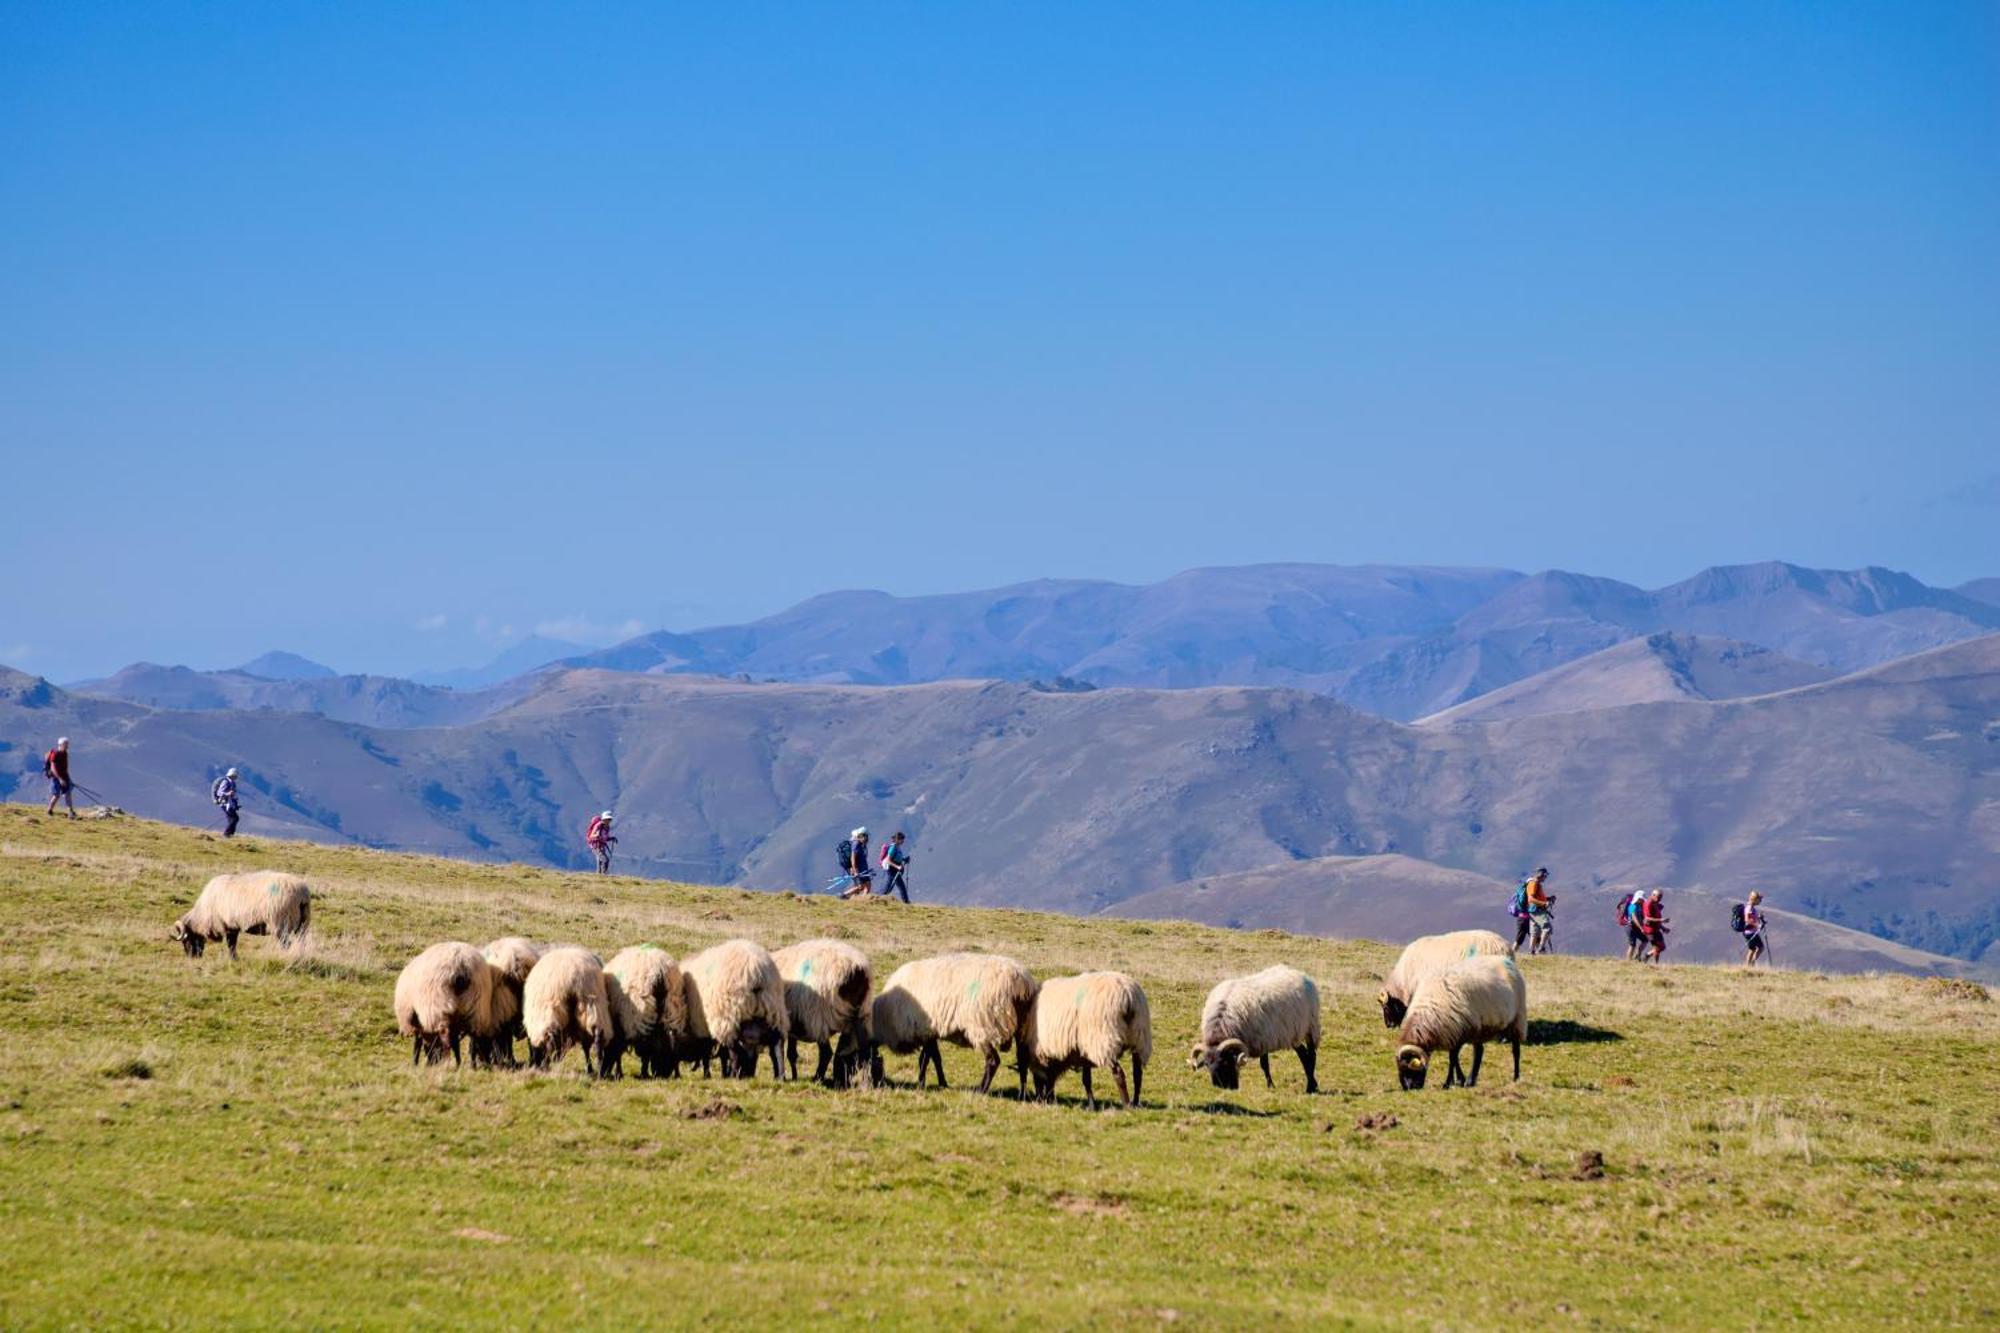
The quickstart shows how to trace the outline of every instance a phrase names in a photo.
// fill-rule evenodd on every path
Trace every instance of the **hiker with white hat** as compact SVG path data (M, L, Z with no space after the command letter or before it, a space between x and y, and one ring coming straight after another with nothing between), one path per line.
M598 874L609 874L612 847L618 841L612 833L613 811L605 810L591 820L586 831L586 843L595 853Z
M233 837L237 829L240 809L237 787L238 769L232 766L212 785L212 800L223 812L226 821L223 833L224 838Z
M73 820L78 818L75 810L73 796L74 785L70 777L69 762L69 738L61 737L45 755L43 773L50 783L51 794L47 810L48 816L53 816L59 799L67 803L69 818Z
M852 881L840 894L843 899L867 896L871 891L872 872L868 852L868 830L864 825L854 829L840 845L841 872Z

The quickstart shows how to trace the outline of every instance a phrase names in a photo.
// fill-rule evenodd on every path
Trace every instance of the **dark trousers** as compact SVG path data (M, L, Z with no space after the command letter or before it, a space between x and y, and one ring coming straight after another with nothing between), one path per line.
M226 823L222 834L226 838L233 837L238 828L239 816L239 807L233 803L223 807Z
M1524 915L1517 918L1517 934L1514 942L1517 950L1525 943L1530 929L1530 920L1528 916Z
M608 874L611 860L611 853L608 845L594 845L593 849L595 853L597 865L597 872L601 874Z
M892 867L887 870L883 892L884 896L891 894L899 895L903 902L908 903L909 899L904 868Z

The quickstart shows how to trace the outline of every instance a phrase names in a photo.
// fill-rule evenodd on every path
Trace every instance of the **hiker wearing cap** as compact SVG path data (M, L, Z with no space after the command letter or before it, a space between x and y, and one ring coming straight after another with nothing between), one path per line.
M905 834L899 830L884 845L881 853L880 864L885 876L885 883L881 892L883 896L898 895L905 904L909 902L906 880L906 872L910 859L905 849Z
M225 838L233 837L238 825L240 806L237 789L238 770L232 766L212 785L212 797L214 804L222 810L226 820L223 834Z
M840 895L843 899L867 896L872 890L872 872L869 864L868 849L869 834L866 826L854 828L844 844L842 873L851 879L851 883Z
M69 761L69 739L63 736L44 756L44 775L50 782L51 794L46 813L52 817L59 800L66 802L70 819L77 819L73 798L73 783L70 776Z
M1626 932L1628 944L1627 961L1639 961L1647 941L1641 919L1643 912L1645 897L1643 892L1635 889L1619 901L1618 908L1618 919Z
M609 810L605 810L591 820L586 831L586 841L595 854L598 874L608 874L611 860L611 848L618 841L612 833L613 813Z
M1641 956L1641 960L1658 964L1664 952L1668 920L1664 915L1661 889L1655 888L1648 894L1643 903L1640 920L1646 943L1646 950Z
M1762 893L1753 889L1741 909L1741 929L1746 947L1746 968L1753 966L1765 955L1767 946L1764 936L1767 921L1761 910Z

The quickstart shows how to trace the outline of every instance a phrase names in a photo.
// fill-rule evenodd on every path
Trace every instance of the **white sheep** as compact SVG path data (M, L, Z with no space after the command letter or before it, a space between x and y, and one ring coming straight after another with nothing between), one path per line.
M558 1063L571 1044L582 1046L587 1073L594 1075L613 1035L601 961L595 954L576 946L552 947L538 959L528 976L523 993L523 1023L528 1042L531 1068L546 1068Z
M311 892L307 881L298 875L269 871L218 874L205 885L192 908L173 924L172 937L189 957L202 957L207 942L225 939L231 960L236 957L239 934L273 934L281 947L287 947L310 926Z
M769 1048L774 1078L783 1079L780 1049L789 1029L783 982L769 952L751 941L739 939L721 943L684 961L682 968L687 1030L684 1058L700 1064L706 1077L712 1057L720 1053L723 1076L751 1077L755 1073L759 1048Z
M1513 956L1485 956L1465 959L1419 983L1402 1024L1396 1062L1402 1088L1416 1091L1424 1086L1430 1052L1450 1051L1450 1064L1445 1087L1477 1085L1485 1042L1505 1037L1512 1043L1514 1080L1520 1079L1520 1050L1527 1033L1527 1003L1525 981ZM1470 1042L1474 1052L1470 1078L1460 1066L1460 1049Z
M1107 1067L1113 1072L1121 1102L1138 1105L1145 1064L1151 1059L1152 1041L1149 1005L1143 989L1131 975L1106 971L1043 980L1030 1004L1017 1041L1017 1058L1024 1097L1027 1080L1032 1074L1040 1100L1053 1101L1056 1082L1066 1069L1080 1069L1088 1106L1096 1107L1091 1071ZM1119 1058L1130 1053L1132 1076L1129 1092Z
M486 1058L497 1064L513 1067L517 1064L514 1054L514 1042L526 1035L521 1019L523 995L526 979L540 955L539 947L522 937L504 937L490 942L482 952L487 961L498 971L504 994L496 997L495 1010L500 1016L495 1032L487 1043Z
M924 1086L926 1064L935 1068L940 1088L947 1086L938 1043L941 1039L979 1050L986 1063L978 1091L987 1093L1001 1062L1000 1053L1014 1041L1037 989L1033 978L1020 963L996 954L953 953L906 963L895 971L869 1006L868 1030L875 1081L881 1081L880 1059L873 1048L885 1048L897 1054L919 1053L918 1087Z
M1240 1065L1255 1057L1270 1087L1274 1086L1268 1057L1275 1051L1295 1050L1305 1073L1307 1094L1317 1093L1316 1055L1322 1034L1319 991L1313 979L1297 969L1278 964L1254 974L1220 981L1209 993L1201 1014L1199 1039L1193 1047L1190 1063L1192 1068L1208 1070L1215 1088L1238 1089Z
M789 1027L785 1046L791 1079L798 1079L798 1047L801 1040L816 1043L819 1053L813 1081L824 1080L832 1063L837 1082L845 1083L852 1077L854 1060L863 1039L863 1022L872 986L872 971L868 958L852 945L833 939L813 939L778 950L772 955L784 984ZM838 1062L832 1042L837 1038L840 1044Z
M455 1065L461 1062L460 1043L469 1036L475 1065L490 1060L493 1036L500 1027L513 1021L514 1011L500 974L473 945L446 941L425 949L402 970L395 987L393 1001L399 1031L412 1039L412 1062L439 1063L448 1049Z
M1416 939L1405 948L1376 997L1382 1008L1385 1027L1395 1028L1402 1020L1410 998L1425 978L1464 959L1479 956L1514 956L1514 945L1490 930L1462 930Z
M622 1053L630 1048L639 1056L641 1076L672 1077L678 1073L677 1051L686 1029L685 996L681 971L675 960L656 945L649 944L622 949L605 965L605 982L613 1029L612 1042L603 1059L604 1072L615 1076L622 1073Z

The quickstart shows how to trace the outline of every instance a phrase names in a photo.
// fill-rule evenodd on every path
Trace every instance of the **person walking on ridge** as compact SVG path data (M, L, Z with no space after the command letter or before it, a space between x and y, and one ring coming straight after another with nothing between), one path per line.
M77 820L73 797L73 784L70 774L69 738L61 737L45 755L43 773L50 783L51 794L46 813L53 817L58 800L66 802L70 819Z
M226 821L222 836L226 839L234 836L238 826L240 807L237 787L238 769L232 766L227 769L226 773L213 784L212 797L214 804L222 810Z
M1619 920L1626 932L1628 944L1627 961L1639 961L1646 945L1646 936L1641 921L1644 903L1644 893L1635 889L1619 902Z
M1642 955L1642 960L1658 964L1664 952L1668 920L1664 915L1661 889L1655 888L1649 893L1644 901L1640 919L1647 946L1647 952Z
M1527 941L1531 925L1531 914L1535 911L1538 900L1542 911L1546 912L1550 900L1546 892L1545 884L1549 871L1547 867L1539 867L1518 889L1513 901L1512 912L1517 922L1515 948L1518 952Z
M598 874L609 874L611 860L611 848L618 842L612 831L614 816L610 810L605 810L591 820L586 831L586 842L595 855Z
M905 834L899 830L883 846L880 863L885 876L883 896L897 894L906 905L909 901L906 879L906 871L911 859L905 849Z
M1740 925L1746 948L1745 968L1754 966L1767 952L1767 944L1764 934L1768 922L1760 908L1762 893L1753 889L1740 910Z
M843 875L848 876L852 882L840 895L843 899L865 897L872 892L872 871L869 864L868 849L869 836L866 826L854 828L843 846L845 850L841 867Z

